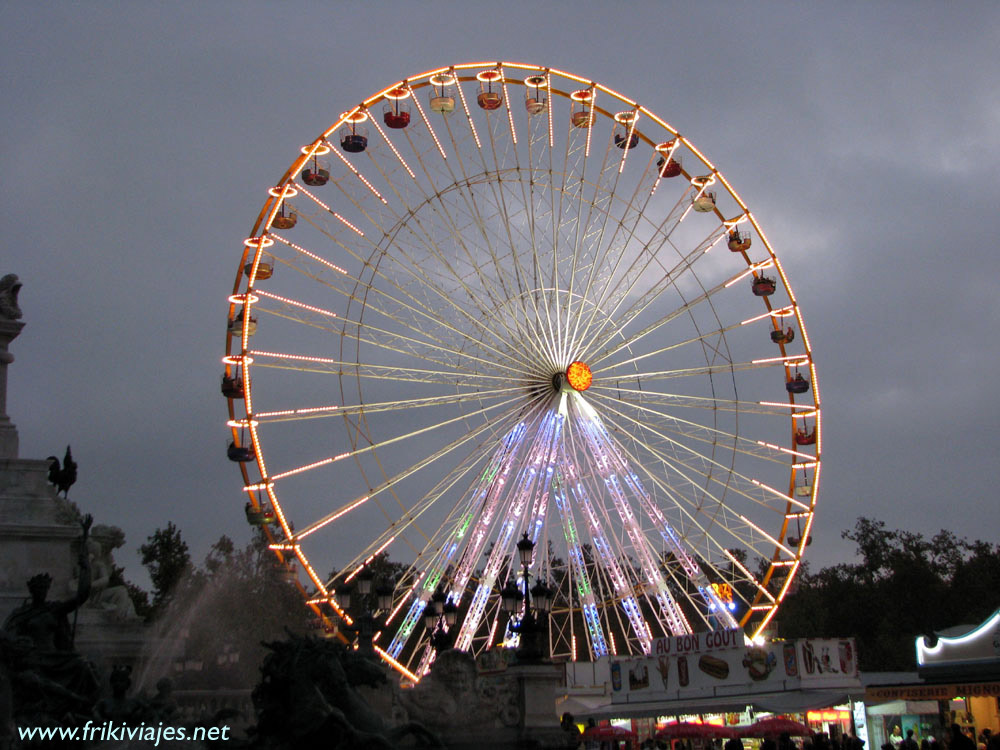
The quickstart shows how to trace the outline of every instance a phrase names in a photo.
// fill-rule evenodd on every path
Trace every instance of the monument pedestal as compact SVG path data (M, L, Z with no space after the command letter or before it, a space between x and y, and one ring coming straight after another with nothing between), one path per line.
M26 581L38 573L49 573L57 583L69 581L73 576L78 548L73 542L81 537L80 527L68 502L57 498L47 481L49 466L48 461L11 458L0 458L0 547L4 561L0 568L0 623L28 597Z
M398 691L397 698L402 715L394 716L396 720L407 718L421 723L440 737L450 750L510 750L518 748L559 749L576 746L575 738L562 729L555 708L556 697L564 680L563 667L557 664L512 664L495 670L479 672L473 656L457 651L447 651L440 654L428 674L415 687Z

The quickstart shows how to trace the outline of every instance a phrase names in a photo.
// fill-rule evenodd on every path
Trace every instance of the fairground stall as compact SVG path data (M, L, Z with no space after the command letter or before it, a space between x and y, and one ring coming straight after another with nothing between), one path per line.
M676 721L720 727L690 736L692 746L706 746L727 735L724 729L745 728L756 720L769 715L790 717L812 730L838 734L851 729L850 703L863 695L857 664L854 639L808 639L762 642L748 646L741 631L735 629L657 639L650 655L567 664L567 688L556 709L636 729L639 740L659 734L677 734L681 728L673 726Z
M879 747L888 740L897 726L904 736L907 729L913 729L915 738L943 737L944 728L956 722L972 739L979 740L985 729L1000 733L1000 608L977 627L961 626L917 639L915 645L918 670L910 679L869 680L866 675L865 699L867 727L870 738L869 747Z

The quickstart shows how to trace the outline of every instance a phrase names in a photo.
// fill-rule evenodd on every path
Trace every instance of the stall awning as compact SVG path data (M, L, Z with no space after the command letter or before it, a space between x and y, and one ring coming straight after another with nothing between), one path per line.
M935 700L917 701L897 700L890 702L868 707L866 711L869 715L904 715L939 714L938 702Z
M580 715L597 718L623 717L621 718L683 715L707 712L742 712L748 705L760 712L778 713L793 713L844 704L851 698L847 692L840 691L798 690L767 694L721 696L677 701L657 701L608 704L591 707L589 711L579 710Z
M865 701L870 704L898 700L926 701L949 700L958 697L1000 697L1000 682L956 682L952 683L930 684L888 685L868 686L865 690Z

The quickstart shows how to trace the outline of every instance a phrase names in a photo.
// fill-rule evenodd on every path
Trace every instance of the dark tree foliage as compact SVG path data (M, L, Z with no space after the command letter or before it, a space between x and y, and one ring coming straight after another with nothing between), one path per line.
M171 521L165 529L157 529L139 549L142 563L148 570L154 589L151 610L154 615L161 610L168 601L180 581L191 568L191 561L187 544L183 540L179 529Z
M814 574L803 572L795 592L786 597L778 615L780 637L856 637L860 667L867 671L911 671L915 669L915 637L953 626L979 624L1000 605L1000 544L962 539L944 530L929 539L917 533L887 529L883 521L860 517L852 530L843 531L843 537L856 543L859 561L827 567Z
M286 578L285 572L269 549L266 536L259 530L249 544L239 549L229 537L223 536L212 546L201 567L191 569L178 586L164 615L164 623L181 623L186 631L186 658L197 658L205 665L196 682L220 686L241 686L254 683L265 650L261 642L286 638L286 628L301 635L315 628L314 615L305 604L300 589Z

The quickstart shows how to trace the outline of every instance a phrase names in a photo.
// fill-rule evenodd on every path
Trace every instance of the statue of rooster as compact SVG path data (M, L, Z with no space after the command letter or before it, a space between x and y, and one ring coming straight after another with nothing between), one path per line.
M56 487L57 493L62 492L67 499L68 497L68 490L75 482L77 478L77 463L73 460L69 444L68 444L61 468L59 460L54 455L46 458L50 463L48 481Z

